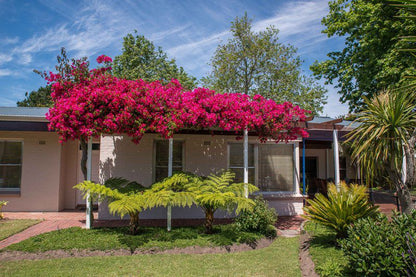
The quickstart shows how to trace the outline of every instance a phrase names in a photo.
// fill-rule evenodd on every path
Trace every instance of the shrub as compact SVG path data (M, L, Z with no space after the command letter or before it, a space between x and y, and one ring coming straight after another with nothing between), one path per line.
M246 210L241 212L239 216L235 220L237 228L241 231L254 232L258 232L271 237L276 237L276 232L273 226L269 225L274 225L277 220L277 213L274 208L270 208L267 203L263 198L259 196L254 199L255 205L252 210Z
M6 205L7 205L8 201L0 201L0 219L3 219L2 207Z
M330 258L324 263L316 268L317 274L318 272L321 277L340 277L344 276L343 271L343 267L338 261L333 258Z
M374 207L368 200L365 186L362 186L353 184L349 186L344 182L341 182L339 192L333 183L328 184L328 198L321 194L317 194L313 200L308 200L308 206L303 207L305 214L303 217L314 222L328 226L337 232L337 237L345 237L347 234L347 228L358 219L378 215L378 207Z
M416 234L416 211L409 215L405 214L394 214L390 223L386 216L380 215L376 218L367 218L359 220L348 228L348 238L340 241L341 248L349 259L351 270L356 271L358 275L373 276L406 276L410 266L412 265L412 258L408 252L407 237L407 233L414 238Z

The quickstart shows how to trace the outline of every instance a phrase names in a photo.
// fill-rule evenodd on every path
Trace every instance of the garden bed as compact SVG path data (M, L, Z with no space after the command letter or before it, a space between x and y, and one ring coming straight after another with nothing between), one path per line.
M237 231L233 224L215 226L214 234L205 234L203 227L185 227L175 228L168 232L163 227L142 227L137 235L129 235L127 227L111 228L100 228L89 230L82 229L77 227L54 231L36 236L10 246L2 250L1 256L6 257L6 252L14 251L33 253L56 251L64 251L68 252L70 256L78 255L85 256L101 254L110 255L121 253L133 254L166 252L179 253L211 253L237 251L249 250L260 246L267 246L267 239L263 240L264 236L258 233L254 233ZM16 253L10 256L18 256Z

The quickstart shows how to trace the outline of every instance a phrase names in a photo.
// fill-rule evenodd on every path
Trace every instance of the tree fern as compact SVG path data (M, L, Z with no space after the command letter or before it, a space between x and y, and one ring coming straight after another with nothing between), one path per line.
M223 209L229 211L235 208L237 215L241 210L251 209L254 205L254 201L245 197L245 191L246 187L250 194L259 189L253 185L242 183L233 183L235 176L235 174L229 171L223 171L217 175L211 174L206 179L194 184L191 190L195 195L195 202L205 211L205 227L207 233L211 233L214 218L214 214L217 209Z

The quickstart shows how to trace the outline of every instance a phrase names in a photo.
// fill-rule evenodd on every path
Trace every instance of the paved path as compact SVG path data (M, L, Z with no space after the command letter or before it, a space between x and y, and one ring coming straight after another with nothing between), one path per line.
M6 219L39 219L44 220L39 223L28 228L21 232L11 236L1 241L0 242L0 249L4 248L12 244L25 240L29 238L40 234L62 229L73 227L85 227L85 212L74 211L62 212L5 212L3 213ZM96 213L94 216L97 217Z

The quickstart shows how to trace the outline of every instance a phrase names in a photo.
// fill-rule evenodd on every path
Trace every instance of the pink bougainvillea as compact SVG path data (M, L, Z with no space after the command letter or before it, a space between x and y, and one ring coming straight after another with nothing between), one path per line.
M52 84L52 97L54 104L47 115L50 130L57 131L63 141L70 139L85 139L91 136L96 138L102 134L126 134L132 138L134 142L138 143L146 132L152 132L160 134L163 138L168 138L184 129L220 129L233 132L240 137L245 128L256 133L263 142L269 137L276 141L286 141L309 135L299 123L305 121L308 112L288 102L280 104L257 95L252 98L244 94L234 93L217 94L212 90L204 88L197 88L191 91L185 91L177 80L173 80L167 85L163 85L158 82L146 82L142 80L128 80L117 78L109 74L110 67L106 67L90 70L81 64L64 76L57 74L50 73L46 80ZM102 55L97 58L98 63L108 63L112 61L110 57Z

